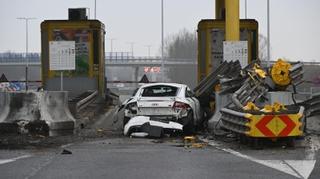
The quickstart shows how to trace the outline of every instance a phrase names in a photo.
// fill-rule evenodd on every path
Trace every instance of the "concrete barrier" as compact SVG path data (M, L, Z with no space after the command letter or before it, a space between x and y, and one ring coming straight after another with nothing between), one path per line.
M9 94L5 92L0 92L0 123L4 122L4 121L6 118L9 112L9 108L11 107L9 107L10 101Z
M71 114L68 105L68 92L52 91L46 91L42 93L40 104L40 106L41 118L46 121L49 126L50 130L73 130L75 125L75 120Z
M57 130L73 130L75 125L75 121L70 112L68 106L68 92L51 92L46 91L44 92L0 92L0 133L15 132L45 132L43 131L49 132Z
M17 133L18 131L18 124L16 123L11 123L6 121L6 119L9 113L10 109L10 98L9 94L4 92L0 92L0 134L3 133Z
M26 93L18 92L1 92L0 100L4 108L1 112L0 117L1 115L0 126L0 133L16 133L18 132L25 133L32 122L40 120L40 114L38 108L37 94L30 92ZM44 129L46 128L41 127L40 130Z

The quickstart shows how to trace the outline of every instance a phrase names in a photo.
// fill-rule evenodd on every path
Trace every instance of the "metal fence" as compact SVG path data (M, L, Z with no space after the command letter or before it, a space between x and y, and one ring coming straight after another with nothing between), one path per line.
M26 56L26 53L12 53L6 52L8 53L0 53L0 63L26 63L28 61L32 63L40 62L40 58L41 54L39 53L28 53Z

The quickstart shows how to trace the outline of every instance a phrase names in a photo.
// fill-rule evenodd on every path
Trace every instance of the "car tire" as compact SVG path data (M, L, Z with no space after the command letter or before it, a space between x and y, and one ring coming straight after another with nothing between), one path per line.
M192 135L194 132L195 128L194 121L193 112L191 109L188 113L187 117L182 121L184 121L183 124L183 133L186 135Z

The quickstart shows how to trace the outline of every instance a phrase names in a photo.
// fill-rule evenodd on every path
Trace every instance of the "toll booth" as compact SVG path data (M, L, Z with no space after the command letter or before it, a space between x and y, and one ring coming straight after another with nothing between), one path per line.
M198 84L202 80L207 76L221 64L223 60L223 43L225 40L225 20L207 19L205 20L201 20L198 25ZM240 41L248 41L248 64L253 60L257 60L258 58L258 23L256 20L250 19L246 19L244 20L240 20Z
M41 23L41 53L42 85L45 90L53 91L60 90L60 72L56 71L50 70L50 55L49 46L50 42L61 41L75 41L75 70L63 70L63 82L65 91L69 91L71 96L76 96L86 91L93 90L98 90L99 94L103 97L105 96L106 87L105 74L105 25L98 20L87 20L87 17L83 13L83 9L69 9L69 20L46 20Z

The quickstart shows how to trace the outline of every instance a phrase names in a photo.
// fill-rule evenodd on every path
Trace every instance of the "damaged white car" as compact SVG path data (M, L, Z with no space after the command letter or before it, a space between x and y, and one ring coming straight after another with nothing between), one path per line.
M124 129L129 120L137 116L147 116L152 121L164 122L166 123L170 121L178 123L182 125L184 133L190 133L194 132L195 127L200 121L202 117L202 113L199 101L195 98L193 93L188 86L183 84L169 83L153 83L151 84L146 84L142 86L135 91L134 95L123 104L124 110L124 117L123 124ZM133 132L137 132L139 125L132 125L126 128L128 136Z

